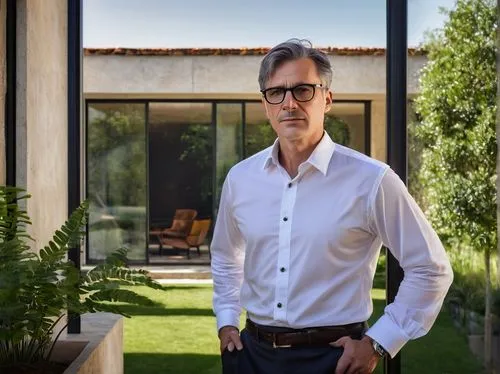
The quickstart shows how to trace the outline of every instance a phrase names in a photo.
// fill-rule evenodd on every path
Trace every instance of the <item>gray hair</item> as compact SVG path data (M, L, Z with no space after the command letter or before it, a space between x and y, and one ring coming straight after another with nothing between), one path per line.
M323 84L329 88L331 84L333 74L331 65L327 55L320 50L312 47L312 43L309 40L293 38L277 45L270 50L265 56L261 62L258 80L259 84L261 90L265 88L266 83L274 73L283 63L303 58L310 58L315 64L318 73Z

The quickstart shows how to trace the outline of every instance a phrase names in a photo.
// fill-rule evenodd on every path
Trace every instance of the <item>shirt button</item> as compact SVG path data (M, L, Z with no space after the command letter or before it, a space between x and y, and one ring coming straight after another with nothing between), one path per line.
M292 183L288 183L288 188L291 188L292 187Z
M285 221L288 221L288 219L289 218L285 217L284 216L283 221L287 222Z
M286 268L285 270L285 267L281 267L280 270L281 272L285 272Z
M277 306L279 308L283 307L282 306L282 303L278 303Z

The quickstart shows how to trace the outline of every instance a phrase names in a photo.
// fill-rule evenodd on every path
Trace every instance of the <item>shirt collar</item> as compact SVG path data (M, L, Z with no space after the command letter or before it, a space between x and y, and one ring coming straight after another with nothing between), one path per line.
M310 156L303 164L309 164L313 166L318 170L324 175L326 176L329 164L335 148L335 144L330 137L325 131L322 138ZM279 163L278 155L279 149L279 139L276 139L274 143L270 148L268 152L267 156L263 165L263 169L266 169L272 164L278 167Z

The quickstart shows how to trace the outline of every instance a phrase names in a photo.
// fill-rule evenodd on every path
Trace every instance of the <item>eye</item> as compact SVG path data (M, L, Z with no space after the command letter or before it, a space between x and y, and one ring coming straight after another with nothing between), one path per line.
M271 97L278 97L282 95L283 93L283 89L281 88L272 88L267 91L267 95Z
M297 86L294 90L295 93L298 94L302 95L311 93L312 92L312 88L310 86L302 85L301 86Z

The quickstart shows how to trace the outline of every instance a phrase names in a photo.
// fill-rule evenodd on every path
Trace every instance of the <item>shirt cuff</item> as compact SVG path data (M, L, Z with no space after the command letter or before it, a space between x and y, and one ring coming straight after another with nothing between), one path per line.
M240 321L240 317L239 313L234 311L234 310L229 309L225 309L218 312L216 316L217 322L217 331L219 331L222 327L227 326L234 326L239 329Z
M381 345L389 354L392 359L410 339L405 332L400 329L386 314L379 318L373 326L371 326L365 334L373 339Z

